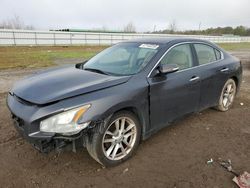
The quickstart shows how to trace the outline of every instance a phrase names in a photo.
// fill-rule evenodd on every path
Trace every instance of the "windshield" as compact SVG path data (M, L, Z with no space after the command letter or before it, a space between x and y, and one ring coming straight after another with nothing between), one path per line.
M122 43L113 46L103 51L89 60L87 63L85 63L83 68L86 70L92 71L114 75L130 75L138 73L139 71L143 69L159 50L159 46L154 44L148 44L128 43Z

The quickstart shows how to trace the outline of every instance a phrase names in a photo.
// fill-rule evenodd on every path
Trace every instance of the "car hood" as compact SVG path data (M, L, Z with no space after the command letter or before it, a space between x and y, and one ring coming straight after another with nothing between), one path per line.
M92 72L79 69L73 66L58 68L40 72L40 73L27 77L20 81L16 83L11 91L11 93L24 100L32 103L37 104L43 105L49 103L61 100L67 98L87 93L121 84L127 82L130 76L123 76L119 77L106 75Z

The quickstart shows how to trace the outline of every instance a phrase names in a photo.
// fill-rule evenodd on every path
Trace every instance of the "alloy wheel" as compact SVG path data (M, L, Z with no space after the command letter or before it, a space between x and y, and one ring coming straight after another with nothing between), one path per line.
M233 83L229 82L224 89L222 99L222 103L225 109L228 109L229 107L233 102L235 94L235 89L236 91L235 85Z
M137 129L134 121L131 119L127 117L120 117L112 122L108 127L105 132L103 136L102 142L102 146L103 152L108 159L111 160L119 160L127 156L132 149L135 143L137 134Z

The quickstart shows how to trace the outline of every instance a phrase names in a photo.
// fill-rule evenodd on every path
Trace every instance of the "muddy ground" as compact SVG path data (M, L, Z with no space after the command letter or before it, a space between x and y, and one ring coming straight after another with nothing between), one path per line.
M70 152L58 153L42 154L37 151L29 144L19 136L13 127L9 112L6 106L6 93L14 82L24 76L38 70L39 69L11 70L0 71L0 187L119 187L175 187L179 188L198 187L228 188L237 186L231 180L234 176L221 167L215 162L209 165L206 162L212 157L215 161L219 158L226 159L231 159L234 168L237 172L250 171L250 61L250 51L240 51L232 53L242 59L244 67L244 77L240 93L237 97L232 109L228 112L224 113L211 109L206 110L198 114L192 115L162 130L147 140L141 143L135 156L119 166L112 168L103 168L89 156L86 150L84 149L75 153Z

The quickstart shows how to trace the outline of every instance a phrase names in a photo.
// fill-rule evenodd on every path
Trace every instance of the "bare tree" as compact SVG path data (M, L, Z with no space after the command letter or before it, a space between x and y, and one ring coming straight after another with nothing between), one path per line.
M173 20L169 25L169 29L170 33L174 33L177 29L177 25L175 20Z
M0 24L0 28L7 29L27 29L32 30L35 28L31 25L25 25L21 18L19 16L15 15L14 14L13 18L3 21Z
M134 22L129 22L126 26L125 24L123 31L126 32L136 32L136 28L134 24L132 23Z
M24 23L19 16L15 15L14 16L10 21L9 21L12 26L13 29L22 29L26 26L25 25Z
M108 29L104 24L101 29L101 31L107 31Z
M25 25L23 29L30 30L35 30L35 27L32 25Z

